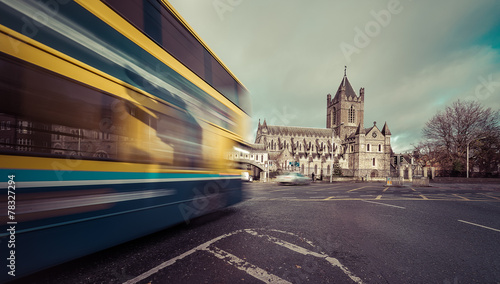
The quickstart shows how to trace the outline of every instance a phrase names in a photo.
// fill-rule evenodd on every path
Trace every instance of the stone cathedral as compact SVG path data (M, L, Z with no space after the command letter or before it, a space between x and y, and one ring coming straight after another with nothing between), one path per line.
M269 154L269 171L297 171L308 176L314 174L316 178L328 178L333 169L336 175L341 172L343 176L367 177L389 177L391 164L390 157L392 151L390 141L391 133L386 122L380 130L375 121L370 128L364 128L364 104L365 92L363 87L359 91L359 95L355 93L345 73L334 96L328 93L326 104L326 128L316 128L268 125L265 119L262 124L259 120L255 143L266 149Z

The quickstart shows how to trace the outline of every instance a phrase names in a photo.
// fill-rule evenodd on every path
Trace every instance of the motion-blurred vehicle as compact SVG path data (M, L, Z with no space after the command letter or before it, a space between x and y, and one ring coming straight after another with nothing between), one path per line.
M251 182L253 181L253 176L251 175L247 172L242 172L241 175L241 179L242 181Z
M291 172L293 173L286 173L282 175L279 175L276 179L277 182L282 185L287 184L309 184L311 180L307 177L306 177L299 173L295 173Z
M147 235L242 201L241 170L224 155L243 143L250 111L247 89L199 37L166 0L36 1L0 1L0 176L6 202L0 202L0 256L10 258L8 272L0 273L0 283L11 281L43 269ZM16 244L6 245L15 238Z

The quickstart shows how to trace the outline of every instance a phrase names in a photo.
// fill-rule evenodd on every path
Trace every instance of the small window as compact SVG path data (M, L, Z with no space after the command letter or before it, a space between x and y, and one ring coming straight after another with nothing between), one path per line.
M370 144L367 144L367 152L370 152Z
M378 147L378 151L381 152L382 151L381 144L379 144Z
M376 160L377 159L373 158L373 166L376 166Z

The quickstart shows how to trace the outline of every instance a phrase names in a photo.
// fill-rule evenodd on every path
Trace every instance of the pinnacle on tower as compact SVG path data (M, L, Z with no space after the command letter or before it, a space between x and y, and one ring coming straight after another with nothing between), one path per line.
M384 136L389 135L391 135L391 133L388 127L387 122L385 122L384 126L381 132Z

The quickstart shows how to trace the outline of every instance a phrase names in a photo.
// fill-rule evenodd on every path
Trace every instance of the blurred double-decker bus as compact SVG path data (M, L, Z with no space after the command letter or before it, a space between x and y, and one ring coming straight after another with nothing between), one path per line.
M42 1L20 0L0 0L0 183L5 188L0 206L0 255L3 260L0 282L8 281L81 256L140 237L241 201L242 197L240 171L223 158L238 143L243 143L249 111L247 90L181 17L168 2L161 0L60 0Z

